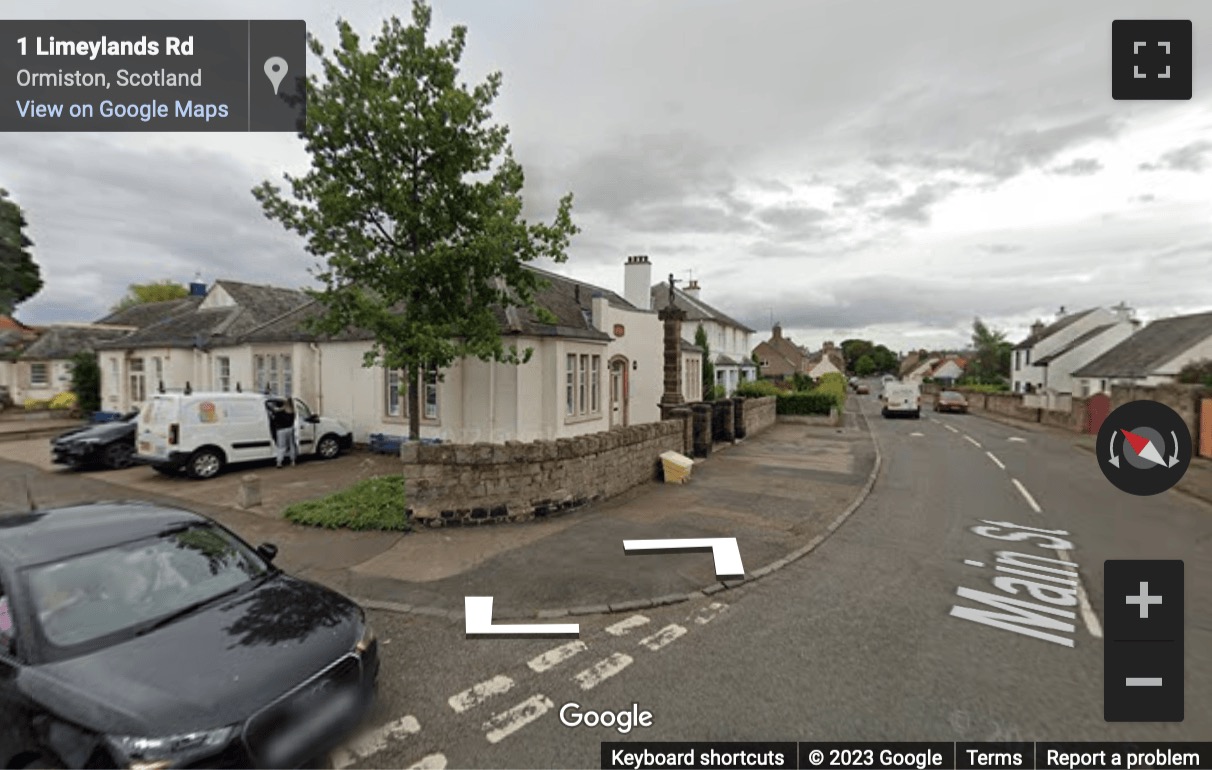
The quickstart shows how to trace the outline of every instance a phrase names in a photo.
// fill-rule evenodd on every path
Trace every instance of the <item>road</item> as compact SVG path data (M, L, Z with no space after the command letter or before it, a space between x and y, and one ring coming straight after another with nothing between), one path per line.
M364 733L333 756L334 767L598 767L601 741L922 740L962 741L1055 740L1211 740L1212 724L1212 507L1173 492L1150 498L1131 498L1105 481L1092 454L1074 449L1071 439L966 415L925 415L919 420L870 420L884 460L874 491L837 532L805 558L759 581L694 602L628 614L582 618L579 639L466 640L461 621L372 613L384 647L382 695ZM1102 565L1105 559L1184 559L1186 566L1186 720L1180 724L1109 724L1103 721ZM953 614L954 607L996 609L957 594L958 589L1015 598L992 584L998 551L1073 564L1080 577L1073 605L1041 616L1052 625L997 627ZM618 711L637 707L652 713L652 726L622 734L613 729L564 726L557 712L571 702L583 710ZM879 414L873 395L862 399L867 414ZM1066 533L1012 540L1038 529Z

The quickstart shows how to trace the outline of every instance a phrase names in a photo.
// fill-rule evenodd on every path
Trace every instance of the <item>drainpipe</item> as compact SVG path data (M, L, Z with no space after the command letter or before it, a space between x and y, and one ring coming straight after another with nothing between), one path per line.
M325 414L323 406L322 375L322 350L315 342L309 343L310 350L315 354L314 361L316 388L316 413L321 415Z

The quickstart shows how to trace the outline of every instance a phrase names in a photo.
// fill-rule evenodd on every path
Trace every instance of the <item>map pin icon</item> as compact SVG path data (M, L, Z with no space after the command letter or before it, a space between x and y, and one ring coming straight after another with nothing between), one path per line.
M270 58L265 61L264 68L265 74L273 85L276 95L282 81L285 77L288 69L287 63L283 58L275 56Z

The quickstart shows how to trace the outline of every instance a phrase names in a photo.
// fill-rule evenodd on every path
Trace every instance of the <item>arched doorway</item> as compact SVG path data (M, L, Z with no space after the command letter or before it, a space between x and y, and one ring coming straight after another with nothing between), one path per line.
M610 359L609 370L610 381L609 390L610 426L614 428L628 425L628 396L629 372L627 359L622 356L617 356Z

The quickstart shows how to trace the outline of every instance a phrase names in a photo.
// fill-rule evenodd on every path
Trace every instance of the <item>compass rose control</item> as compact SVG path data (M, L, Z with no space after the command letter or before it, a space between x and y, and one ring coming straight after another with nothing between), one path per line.
M1109 481L1122 491L1141 496L1155 495L1170 489L1185 473L1190 463L1192 447L1190 430L1179 414L1162 403L1146 400L1128 402L1114 410L1103 423L1097 437L1096 452L1100 467Z

